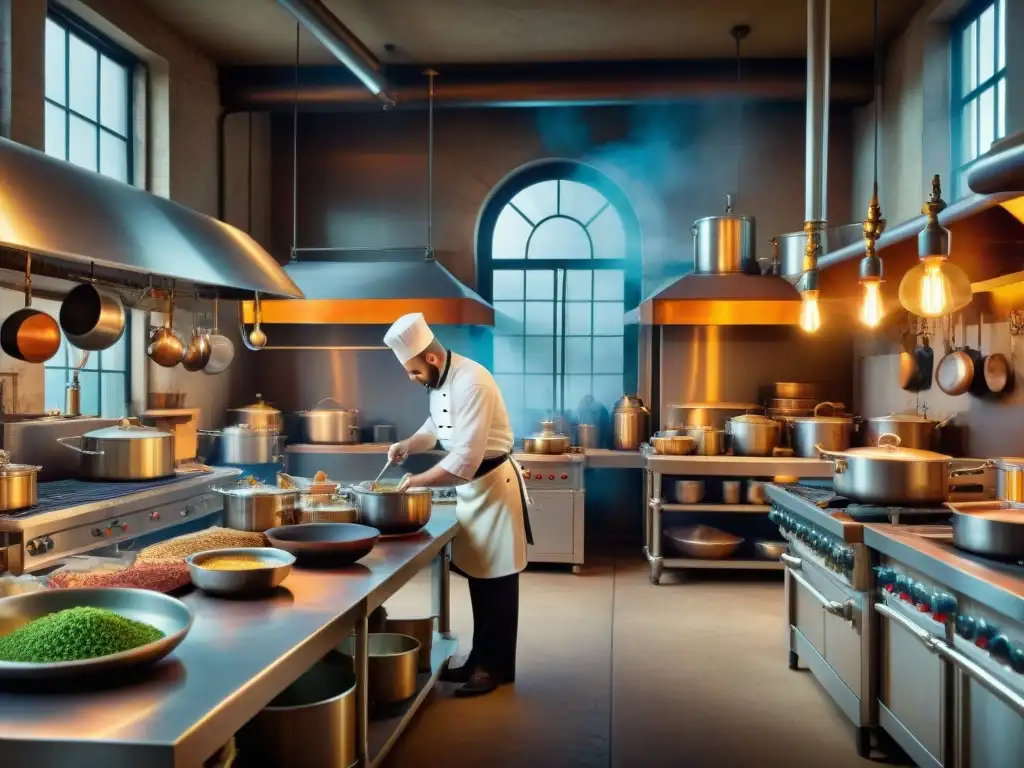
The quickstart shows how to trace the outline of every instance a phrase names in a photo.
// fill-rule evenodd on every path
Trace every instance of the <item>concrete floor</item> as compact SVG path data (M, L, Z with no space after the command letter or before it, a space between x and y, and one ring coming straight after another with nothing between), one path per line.
M854 729L808 673L787 669L782 582L779 574L695 574L683 580L668 572L658 588L649 583L646 569L638 559L609 559L576 577L564 570L530 570L521 577L518 683L476 700L454 699L445 685L431 697L391 753L387 768L490 766L620 766L630 768L665 766L871 766L855 754ZM391 616L424 615L429 607L429 583L421 577L386 604ZM452 629L464 640L459 655L467 654L472 624L466 580L453 575Z

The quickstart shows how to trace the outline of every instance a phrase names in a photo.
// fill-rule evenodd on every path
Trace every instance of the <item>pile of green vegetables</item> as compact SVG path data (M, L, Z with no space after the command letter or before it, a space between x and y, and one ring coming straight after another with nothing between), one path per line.
M126 618L108 610L91 607L77 607L60 611L37 619L7 635L0 638L0 662L55 663L97 658L131 650L164 638L164 633L150 625Z

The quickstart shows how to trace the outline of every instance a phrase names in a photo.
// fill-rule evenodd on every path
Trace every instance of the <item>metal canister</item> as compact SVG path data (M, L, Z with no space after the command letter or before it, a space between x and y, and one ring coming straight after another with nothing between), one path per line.
M1000 500L1015 503L1024 503L1024 458L1014 457L1004 457L993 460L997 471L997 496Z
M594 449L599 448L599 434L597 426L590 424L579 424L576 428L576 446L585 449Z
M70 417L77 417L81 415L81 389L78 376L78 370L73 373L73 380L66 385L65 396L65 404L64 415Z
M693 223L691 230L694 240L694 272L698 274L714 274L737 273L756 274L760 272L755 257L755 218L731 213L731 196L727 196L726 214L701 218Z
M613 428L613 447L617 450L638 450L643 441L650 434L650 413L638 395L624 395L615 405L612 416Z

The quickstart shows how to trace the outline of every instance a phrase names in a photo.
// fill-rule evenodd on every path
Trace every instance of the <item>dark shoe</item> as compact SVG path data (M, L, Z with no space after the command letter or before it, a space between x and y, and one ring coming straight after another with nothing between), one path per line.
M458 667L447 667L441 674L439 678L441 682L456 683L467 683L471 678L475 665L470 661Z
M469 677L466 683L459 688L455 690L454 695L460 697L471 697L484 695L493 692L498 686L498 680L482 669L476 668Z

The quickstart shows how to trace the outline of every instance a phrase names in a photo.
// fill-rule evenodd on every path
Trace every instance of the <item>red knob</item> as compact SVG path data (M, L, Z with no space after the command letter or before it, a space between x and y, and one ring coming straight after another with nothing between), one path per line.
M564 480L568 479L568 474L564 473L562 474L561 475L561 479Z
M551 474L550 476L549 474L549 480L553 480L555 479L555 475Z
M160 514L158 511L154 511L151 515L151 519L154 520L159 520L160 518Z
M105 535L109 537L112 533L112 528L108 527L105 531Z
M122 531L126 532L128 529L128 524L126 523L122 523L121 526L120 525Z

